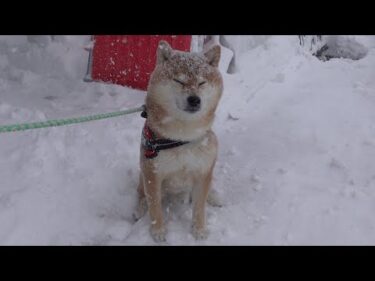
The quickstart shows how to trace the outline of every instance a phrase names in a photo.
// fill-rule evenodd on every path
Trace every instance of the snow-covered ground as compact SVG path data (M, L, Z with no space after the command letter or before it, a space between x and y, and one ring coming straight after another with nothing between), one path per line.
M236 74L224 74L225 91L218 110L214 127L219 139L220 151L214 177L214 187L224 199L225 206L221 208L207 207L209 235L208 240L196 242L190 233L191 206L170 202L165 208L168 230L167 240L170 245L300 245L375 244L375 37L352 37L368 52L361 60L333 59L326 62L320 61L298 45L298 36L272 36L259 39L244 37L245 47L240 47L239 38L235 39L237 49L242 49L236 59ZM133 224L132 214L136 201L140 131L144 121L137 113L123 117L64 127L0 134L0 245L155 245L149 234L149 216ZM87 64L87 53L82 47L89 42L87 36L65 36L41 46L24 36L0 36L0 124L27 122L107 112L143 105L144 93L119 86L83 82Z

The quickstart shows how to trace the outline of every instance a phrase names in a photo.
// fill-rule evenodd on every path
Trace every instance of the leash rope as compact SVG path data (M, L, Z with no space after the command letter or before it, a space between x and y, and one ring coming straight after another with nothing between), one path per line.
M25 123L18 124L4 125L0 126L0 133L12 132L19 131L23 131L33 129L62 126L81 123L98 120L117 117L143 111L145 111L145 106L143 106L131 109L126 110L94 115L73 118L54 120L49 120L41 122Z

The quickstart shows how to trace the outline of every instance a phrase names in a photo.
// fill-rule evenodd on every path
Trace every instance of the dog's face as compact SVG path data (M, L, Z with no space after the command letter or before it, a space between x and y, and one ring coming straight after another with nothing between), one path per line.
M167 112L169 117L180 119L193 119L200 118L208 114L213 114L216 109L217 105L222 93L223 87L222 77L218 69L220 57L220 46L215 46L204 53L191 53L178 51L171 48L167 42L161 41L158 48L157 55L157 64L150 80L149 87L150 99L157 103Z

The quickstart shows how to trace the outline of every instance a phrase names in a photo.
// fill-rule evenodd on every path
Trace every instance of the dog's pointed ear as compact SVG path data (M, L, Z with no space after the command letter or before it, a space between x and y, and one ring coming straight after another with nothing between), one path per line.
M162 40L159 43L157 51L157 64L160 64L170 59L172 53L172 49L171 47L166 41Z
M214 67L218 67L220 59L221 53L221 49L219 45L215 45L205 52L204 55L207 59L208 64L209 64Z

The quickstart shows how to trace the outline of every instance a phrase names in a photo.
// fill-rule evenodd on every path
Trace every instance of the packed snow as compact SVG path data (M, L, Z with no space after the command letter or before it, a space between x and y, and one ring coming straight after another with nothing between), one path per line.
M223 199L224 207L207 206L207 222L210 235L206 241L196 241L190 233L192 206L175 201L165 201L164 211L168 230L167 245L375 245L375 36L347 36L330 40L331 44L340 49L343 57L321 61L300 45L298 36L228 36L226 40L236 55L232 74L223 73L225 90L218 109L214 128L219 140L219 155L215 169L213 187ZM156 245L149 234L150 219L147 215L135 223L132 216L137 200L138 163L140 135L144 119L137 114L69 126L0 134L0 245ZM58 36L54 37L0 36L0 125L38 121L116 111L141 106L146 93L117 85L84 81L89 53L83 48L90 43L90 36Z

